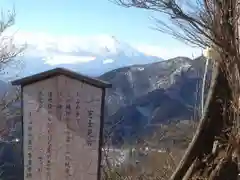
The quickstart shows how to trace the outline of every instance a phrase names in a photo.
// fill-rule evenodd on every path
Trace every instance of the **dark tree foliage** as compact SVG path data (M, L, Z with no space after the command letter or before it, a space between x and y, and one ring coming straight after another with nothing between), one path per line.
M20 143L1 142L0 145L0 179L3 180L23 180L23 171L22 160L21 151L19 146L21 146Z

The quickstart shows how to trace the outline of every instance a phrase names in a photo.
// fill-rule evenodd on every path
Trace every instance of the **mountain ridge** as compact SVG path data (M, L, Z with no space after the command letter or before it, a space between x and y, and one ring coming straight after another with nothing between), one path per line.
M108 90L106 101L107 101L106 120L109 128L110 127L120 120L122 121L113 134L114 143L116 143L116 139L121 142L125 140L119 140L123 137L127 137L128 140L130 136L141 137L149 133L149 129L154 132L154 126L158 128L158 124L167 124L173 121L186 120L194 119L195 114L197 114L196 109L199 105L201 97L200 96L201 92L196 91L201 88L205 64L205 57L199 57L194 60L182 57L178 57L165 61L144 65L137 65L119 69L106 73L99 78L105 80L113 84L113 88ZM207 90L211 78L211 62L207 73ZM206 89L205 96L207 93Z
M169 60L142 65L135 65L116 69L108 72L98 77L101 80L107 81L113 85L112 88L107 90L106 96L105 121L107 130L118 121L121 120L121 123L115 129L112 137L114 144L127 140L130 140L132 144L138 137L142 137L150 134L155 131L159 124L167 124L174 121L193 119L194 110L199 104L199 93L196 95L196 91L200 85L201 86L204 69L205 61L204 57L200 57L194 60L184 57L177 57ZM211 75L210 67L206 77L209 81Z

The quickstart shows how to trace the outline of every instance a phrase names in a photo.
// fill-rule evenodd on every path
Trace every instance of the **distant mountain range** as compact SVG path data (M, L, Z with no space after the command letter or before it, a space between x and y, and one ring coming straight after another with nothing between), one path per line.
M188 120L196 118L199 108L202 79L204 71L205 58L201 57L193 60L185 57L176 57L176 58L165 61L143 65L136 65L115 69L100 76L98 78L112 83L113 87L107 91L106 99L105 126L107 130L117 124L114 128L111 137L115 145L124 143L122 141L128 141L132 143L138 138L150 135L158 128L160 124L167 124L174 121ZM207 75L207 82L210 82L211 74L211 67L210 65ZM6 89L4 82L1 82L0 85Z
M186 142L182 143L184 137L188 134L189 128L184 124L189 122L184 120L194 119L194 109L199 106L200 98L198 90L201 89L202 80L204 69L205 60L202 56L194 60L184 57L178 57L164 61L160 58L152 56L148 56L143 53L124 43L121 43L113 37L110 37L91 42L91 46L74 46L68 47L69 43L57 43L53 41L47 41L45 45L38 42L32 42L28 45L28 49L23 56L17 57L22 60L22 64L16 64L23 67L19 73L10 67L5 69L6 74L2 75L2 79L16 75L21 77L26 76L50 69L61 66L68 68L87 75L94 76L112 83L113 87L107 91L106 97L105 130L112 132L110 136L112 143L116 146L121 145L125 142L129 143L133 143L140 138L148 137L155 133L158 139L158 131L169 131L169 134L160 143L164 147L172 147L172 139L182 145L186 148ZM16 177L23 177L22 163L21 143L12 141L13 139L17 138L21 140L21 123L19 116L8 121L9 131L7 130L5 135L8 142L0 142L0 163L3 176L11 175L14 170ZM0 80L0 98L11 86L7 83ZM20 102L14 104L9 108L14 112L20 108ZM180 121L176 127L174 124L171 133L169 130L170 122ZM211 65L207 74L207 85L209 85L211 74ZM167 126L158 126L163 123ZM13 66L17 65L13 63Z
M127 43L121 42L114 37L104 37L102 38L94 38L90 41L89 39L82 45L71 43L71 46L62 40L47 39L44 41L30 41L23 56L19 56L23 64L21 71L18 76L23 77L57 67L63 67L107 81L113 84L113 88L108 90L106 100L106 127L110 127L120 121L121 121L115 129L113 135L114 143L123 141L123 139L134 140L139 136L143 136L150 133L161 123L167 123L174 120L192 119L194 109L199 103L199 96L196 92L201 86L204 69L205 59L201 57L195 59L191 59L184 57L178 57L167 60L152 56L148 56L129 45ZM5 76L12 76L15 72L11 69L7 67ZM4 82L0 82L1 91L7 88ZM208 80L211 73L208 70ZM43 37L38 38L43 39Z
M21 39L21 34L15 37L17 45L22 45L26 40L27 47L23 55L17 57L17 60L20 60L22 65L20 73L17 75L21 77L37 73L57 67L63 67L71 69L88 75L97 77L98 76L109 71L119 68L133 65L138 64L145 64L162 61L163 59L158 57L152 56L147 55L136 48L124 42L119 40L113 36L99 36L88 38L83 39L79 39L75 38L71 39L52 38L39 35L39 37L31 37L30 35L25 39ZM8 75L17 74L11 68L7 68Z
M179 57L169 60L156 63L152 63L147 65L138 65L117 69L104 74L99 78L110 82L113 84L113 88L108 91L106 100L107 102L107 114L106 118L107 128L119 123L113 134L114 143L123 143L124 138L135 141L137 137L142 137L154 131L160 124L167 123L174 121L187 120L194 119L194 113L197 114L196 110L200 110L199 107L203 74L204 72L205 58L201 57L193 60L183 57ZM211 75L211 67L210 65L207 74L207 86L209 86Z

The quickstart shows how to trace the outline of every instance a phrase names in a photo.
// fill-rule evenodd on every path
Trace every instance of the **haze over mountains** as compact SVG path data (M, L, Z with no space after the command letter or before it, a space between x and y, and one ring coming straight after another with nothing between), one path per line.
M18 75L21 77L33 74L57 67L65 67L81 73L100 78L113 84L113 88L108 90L106 98L106 127L110 127L120 120L121 122L114 131L112 140L116 145L126 140L135 141L136 137L144 136L154 131L159 124L182 120L188 120L192 118L194 109L199 102L199 94L196 94L196 90L201 84L205 60L203 57L192 59L185 57L178 57L165 61L161 58L154 56L149 56L128 44L118 40L114 37L105 36L97 37L90 39L55 39L48 37L43 37L39 36L38 38L29 36L27 48L23 56L19 56L23 63L21 71ZM6 69L11 77L13 70ZM20 38L17 42L21 44L25 41ZM210 78L210 70L207 77Z
M92 76L98 76L108 71L119 68L136 64L146 64L156 62L164 60L159 57L147 55L141 51L125 42L119 40L113 36L96 36L83 38L75 37L71 37L66 38L62 37L55 37L44 35L19 34L15 38L16 43L19 45L26 43L27 44L27 48L23 56L17 57L22 60L23 67L19 76L26 76L50 69L56 67L64 67Z

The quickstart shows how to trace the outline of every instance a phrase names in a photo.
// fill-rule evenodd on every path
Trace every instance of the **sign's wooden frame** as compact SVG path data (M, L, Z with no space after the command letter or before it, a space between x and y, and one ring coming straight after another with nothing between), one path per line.
M100 180L101 176L101 168L102 154L103 138L104 118L105 97L106 93L106 88L111 88L112 86L111 84L103 81L86 76L66 69L64 68L57 68L37 74L19 79L12 81L12 85L21 86L21 112L22 124L23 124L24 123L23 110L24 109L23 104L23 87L34 83L48 79L55 76L63 75L69 78L77 80L95 87L102 89L101 105L100 126L99 138L98 155L98 162L97 179ZM24 154L23 149L22 151L22 162L24 166ZM22 137L24 134L24 126L22 125ZM22 143L22 150L24 147L23 146L23 141Z

